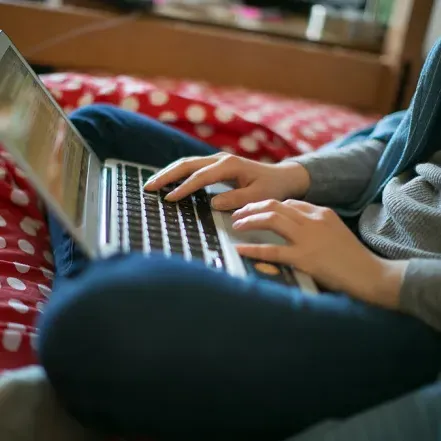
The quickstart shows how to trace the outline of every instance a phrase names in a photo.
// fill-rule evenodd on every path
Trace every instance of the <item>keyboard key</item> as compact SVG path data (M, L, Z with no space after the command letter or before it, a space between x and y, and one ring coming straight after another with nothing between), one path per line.
M162 240L160 241L155 238L151 239L150 240L150 248L153 250L162 250L164 249Z
M177 239L182 242L182 238L180 230L172 230L167 227L167 234L170 240L175 240Z
M138 176L138 168L131 166L127 165L125 166L126 174L126 175L133 176Z
M134 251L139 250L143 250L144 248L143 241L141 240L134 240L130 239L129 246L130 244L130 249Z
M191 257L194 259L205 260L204 253L202 251L192 250L191 253Z

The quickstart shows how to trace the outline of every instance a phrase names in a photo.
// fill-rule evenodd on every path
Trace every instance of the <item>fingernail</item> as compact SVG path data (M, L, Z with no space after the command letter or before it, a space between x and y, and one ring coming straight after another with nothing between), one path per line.
M145 182L144 187L147 187L153 185L156 180L156 178L151 178Z
M240 210L237 210L233 212L232 217L234 219L238 217L239 215L240 217Z
M237 220L239 221L235 221L233 224L233 228L238 229L236 228L240 228L243 224L243 221L241 220Z
M218 210L222 209L225 205L225 203L224 198L217 196L211 200L211 204L213 208Z
M163 198L167 201L172 201L174 198L176 194L175 191L173 191L169 193Z

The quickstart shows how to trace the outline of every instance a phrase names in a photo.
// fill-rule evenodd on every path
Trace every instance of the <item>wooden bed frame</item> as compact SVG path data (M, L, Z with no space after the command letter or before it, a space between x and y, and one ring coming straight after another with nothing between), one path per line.
M99 71L130 74L147 77L158 76L204 80L220 85L233 85L350 106L364 112L387 113L406 106L413 92L423 57L422 48L432 7L433 0L397 0L382 52L377 54L316 44L207 25L194 24L150 16L124 17L113 11L72 6L52 6L25 1L11 2L0 0L0 26L11 38L31 63L52 66L58 70ZM71 35L69 39L61 39L56 45L45 44L60 35ZM95 31L82 35L78 30L89 26L96 27ZM120 19L118 24L110 27L110 20Z

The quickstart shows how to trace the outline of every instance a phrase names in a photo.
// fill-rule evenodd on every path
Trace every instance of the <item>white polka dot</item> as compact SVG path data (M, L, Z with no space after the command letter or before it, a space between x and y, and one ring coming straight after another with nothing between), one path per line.
M296 143L296 146L301 152L306 153L310 152L314 150L312 146L307 142L302 140L298 140Z
M11 193L11 198L12 202L16 204L16 205L25 206L29 203L29 198L27 194L23 191L19 189L13 189Z
M255 122L257 123L261 121L263 116L260 112L256 111L251 111L249 112L248 112L244 115L245 119L251 122Z
M38 283L38 288L41 293L46 297L48 297L51 293L52 292L50 288L45 285L39 284Z
M55 99L61 99L63 95L61 91L58 88L52 87L50 88L50 92Z
M247 136L243 136L239 141L239 144L241 148L247 152L252 153L257 151L258 149L258 145L257 141L253 138Z
M0 227L6 226L7 224L4 218L0 215Z
M159 116L158 119L163 122L174 122L178 120L178 116L175 112L169 111L164 111L166 112L162 112Z
M331 126L336 128L340 128L344 123L344 120L340 118L331 118L326 122Z
M337 140L344 137L347 134L343 133L338 133L338 132L334 134L333 135L333 140Z
M64 89L73 91L81 89L83 85L83 81L80 79L75 79L71 81L64 85ZM88 98L85 98L84 101L87 104L91 104L91 102L89 102ZM92 96L93 99L93 96L89 93L87 93L83 96L85 97Z
M40 269L45 277L50 280L54 278L53 277L54 273L50 270L44 267L40 267Z
M162 106L166 104L169 100L169 96L166 92L159 90L155 90L150 92L149 97L150 103L155 106Z
M12 156L9 152L5 151L1 151L0 154L4 159L8 160L12 160Z
M214 132L214 130L212 126L206 125L201 125L203 124L195 126L195 130L196 134L202 138L207 138L212 136Z
M48 78L49 81L56 82L62 82L66 80L68 78L66 74L60 73L54 73L56 74L51 74Z
M236 153L234 149L230 146L222 146L221 149L222 151L230 154L234 154Z
M6 248L7 243L5 239L5 238L0 236L0 249L2 249Z
M136 97L132 96L124 98L121 102L120 105L123 109L131 111L136 111L139 109L140 105L139 101Z
M316 131L309 127L304 127L300 129L300 131L301 135L309 139L316 139L317 135Z
M65 106L63 109L65 114L69 115L71 113L75 110L74 107L70 106Z
M94 97L91 93L87 93L83 95L83 96L79 98L77 103L78 107L86 106L92 104L94 101Z
M12 329L22 331L26 331L26 326L24 324L18 323L14 323L10 322L6 324L8 329Z
M25 178L27 177L23 170L19 169L21 168L16 167L15 170L15 172L18 177Z
M143 83L129 82L123 84L125 94L127 96L135 94L145 94L148 89L148 86Z
M8 277L6 280L6 281L10 287L15 289L18 291L23 291L26 289L26 285L20 280L15 278L16 277Z
M267 135L263 130L259 129L255 129L251 134L252 137L257 140L262 142L266 142L267 140Z
M53 258L52 253L48 251L44 251L43 254L44 257L46 261L52 264L53 264Z
M17 271L23 274L29 272L30 268L30 266L28 265L16 262L14 262L14 264L16 268Z
M23 314L28 312L29 311L29 307L19 300L17 299L10 299L8 303L11 308L12 308L16 311ZM24 286L24 285L20 280L16 279L14 279L16 281L20 283ZM9 278L7 279L9 285L9 280L8 279L13 279L14 278ZM20 290L24 290L25 288L24 289L20 289Z
M116 91L117 89L117 85L106 85L108 84L104 85L99 89L99 95L110 95Z
M40 312L42 312L44 310L45 304L44 302L37 302L36 305L37 310Z
M30 344L33 350L38 350L38 334L34 333L30 333Z
M20 347L22 339L22 333L16 330L12 329L6 329L5 331L4 329L2 341L4 349L11 352L17 352Z
M205 120L206 116L206 111L203 106L195 104L188 107L187 112L186 110L186 115L190 122L197 124L197 123L201 123Z
M318 132L323 132L327 130L327 126L325 123L318 121L314 121L316 122L312 122L310 126L312 129Z
M25 217L20 223L20 228L26 233L32 236L36 236L38 234L37 233L33 219L29 218L30 217Z
M5 177L7 172L6 171L4 167L0 167L0 178L2 181Z
M219 122L226 123L230 122L234 119L234 115L235 116L233 112L223 108L216 108L214 112L214 115Z
M18 241L18 245L21 250L26 253L29 254L33 255L35 252L33 245L26 240L25 239L21 239Z

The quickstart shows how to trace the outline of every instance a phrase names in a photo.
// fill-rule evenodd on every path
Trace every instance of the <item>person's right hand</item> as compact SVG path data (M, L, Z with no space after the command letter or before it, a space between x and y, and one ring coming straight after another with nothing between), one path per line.
M167 195L166 200L175 202L208 185L224 181L236 181L236 188L220 195L215 196L212 200L213 208L220 210L231 210L243 207L249 203L270 199L274 199L282 201L288 198L302 198L308 190L310 183L309 173L303 166L295 162L284 162L277 164L266 164L225 153L220 153L205 157L190 157L178 160L159 172L146 183L145 187L146 191L156 191L169 184L186 178L186 180L173 191Z

